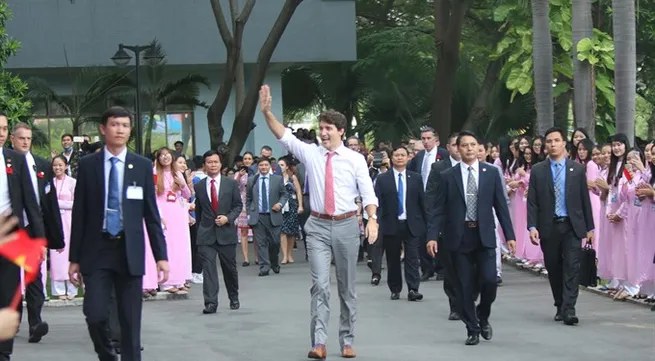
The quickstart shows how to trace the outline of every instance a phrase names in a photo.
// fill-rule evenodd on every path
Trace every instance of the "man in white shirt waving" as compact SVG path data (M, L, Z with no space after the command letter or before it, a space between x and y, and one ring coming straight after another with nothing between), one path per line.
M322 359L326 357L327 326L329 318L330 266L332 255L334 255L339 297L341 302L339 334L342 358L354 358L356 354L352 346L354 339L354 326L356 311L355 275L359 244L359 227L356 215L358 207L354 200L360 195L369 218L365 233L370 243L374 243L379 235L376 212L378 203L365 159L355 152L345 147L342 140L347 123L344 115L332 110L319 114L319 127L321 146L317 147L306 143L298 139L276 119L271 110L272 100L269 87L265 84L260 90L260 106L269 127L285 148L297 157L305 165L310 187L311 216L305 225L308 253L312 276L311 301L311 334L312 348L307 357L314 359Z

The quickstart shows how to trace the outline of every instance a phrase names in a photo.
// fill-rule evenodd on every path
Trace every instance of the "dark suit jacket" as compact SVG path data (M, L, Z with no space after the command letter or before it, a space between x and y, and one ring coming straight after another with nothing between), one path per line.
M461 163L440 173L441 178L438 189L434 223L431 235L443 233L443 246L450 251L460 251L464 235L466 211L465 190L462 177ZM484 248L496 248L494 209L507 240L514 240L515 237L506 201L497 169L492 165L484 163L479 163L478 199L477 216L479 235Z
M431 171L428 177L427 185L425 191L427 224L426 241L437 240L440 235L436 233L436 226L435 222L436 218L435 214L437 202L437 195L439 191L439 186L441 179L440 173L448 169L452 168L452 164L449 155L446 159L432 163Z
M27 216L30 226L31 236L41 238L45 237L45 230L40 208L37 202L33 189L30 175L25 160L25 156L18 153L7 148L0 147L0 151L2 151L5 159L5 166L12 169L11 174L7 174L8 185L11 202L12 212L19 220L20 229L25 227L24 216L24 211Z
M422 175L422 166L426 151L421 149L416 155L409 163L407 167L408 169L421 175ZM449 152L445 148L437 147L437 161L444 161L450 158Z
M41 211L45 228L48 249L63 249L65 245L64 237L61 219L60 209L58 203L56 188L53 181L54 177L52 170L51 162L43 158L33 155L35 162Z
M399 204L398 199L398 194L395 177L393 169L378 175L375 187L375 192L379 202L377 213L380 220L380 234L387 236L392 236L398 233L397 225ZM425 222L426 224L423 184L420 175L411 171L406 171L406 188L405 211L407 218L407 224L410 232L413 237L422 237L425 233Z
M238 243L238 236L235 228L236 220L239 216L243 207L238 184L234 179L223 176L221 176L218 191L218 212L214 212L211 203L211 199L207 191L207 182L209 178L205 178L194 185L196 197L197 245L211 245L215 243L222 245L230 245ZM220 227L216 225L215 220L220 215L225 215L228 219L228 223Z
M258 182L260 174L249 178L247 184L246 196L247 204L246 209L249 217L248 224L254 226L258 224L259 218L259 189ZM268 191L269 199L269 208L278 203L283 206L287 203L288 197L282 176L269 173ZM281 226L283 221L283 215L281 210L277 212L270 211L270 218L272 226Z
M128 271L133 276L144 276L145 260L144 221L153 255L156 261L167 260L167 250L160 217L156 201L155 188L151 161L128 151L126 155L122 195L122 216ZM102 257L99 243L102 239L103 226L105 214L105 193L104 154L105 150L80 158L72 215L72 221L69 262L80 264L82 274L94 272L96 260ZM126 197L127 187L135 185L143 190L143 200L130 199Z
M533 166L529 183L527 203L528 229L535 226L542 239L549 239L555 214L555 192L550 162L548 159ZM576 236L581 239L586 238L587 232L594 229L594 224L587 183L585 166L567 159L565 173L565 198L568 214Z

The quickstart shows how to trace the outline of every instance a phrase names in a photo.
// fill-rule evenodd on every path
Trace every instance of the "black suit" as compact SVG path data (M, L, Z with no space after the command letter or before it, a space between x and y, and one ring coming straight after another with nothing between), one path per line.
M581 239L587 238L587 232L594 229L593 218L587 183L585 166L567 159L563 171L565 175L565 201L568 217L557 217L555 206L555 194L553 177L550 159L537 164L532 168L527 201L528 215L528 229L535 227L539 232L542 250L555 305L563 317L575 316L575 306L577 301L579 282L580 255L582 244Z
M45 230L47 242L47 247L51 249L63 249L65 245L62 225L56 190L53 180L54 176L52 169L51 163L45 159L31 154L35 163L31 171L29 184L33 190L38 193L38 199ZM25 294L25 300L27 305L28 321L31 333L37 325L42 324L41 313L45 298L40 267L36 279L26 287ZM32 172L37 182L36 189L34 189L32 179ZM28 227L28 231L34 236L32 229L32 223ZM18 306L22 316L22 303ZM47 333L47 329L43 331Z
M19 219L19 228L25 228L24 212L26 214L30 229L30 234L35 237L45 237L45 231L40 208L36 200L29 173L24 156L9 149L0 147L0 152L3 152L4 164L0 161L0 166L8 170L7 178L12 214ZM20 284L20 268L13 263L1 257L0 258L0 309L9 306L16 290ZM9 357L13 350L13 339L0 343L0 359L4 356Z
M434 212L436 209L437 196L441 179L440 173L451 168L452 164L450 157L445 158L447 159L432 164L431 170L425 192L426 196L427 228L426 240L437 240L440 246L443 242L441 235L435 233L435 226L434 222L435 218ZM450 312L456 312L457 307L456 298L456 291L453 285L453 273L454 273L448 252L445 248L439 247L440 249L436 256L437 262L441 267L444 276L443 285L443 289L449 300Z
M409 290L418 291L420 282L419 275L419 248L424 235L426 222L423 185L419 174L409 171L405 171L404 189L406 194L404 200L404 211L407 220L399 220L399 207L400 207L397 177L392 169L378 176L375 186L375 192L379 201L378 216L380 223L380 232L384 249L386 253L388 270L387 284L392 293L399 293L402 289L402 277L400 261L401 246L404 242L405 250L405 257L404 261L406 282Z
M453 278L458 281L455 287L459 314L466 325L469 335L478 335L482 326L488 324L492 304L495 299L497 287L496 278L496 247L494 209L507 240L514 240L514 234L508 208L497 169L493 165L478 163L478 175L477 220L473 222L466 222L466 187L464 183L460 164L442 172L437 195L436 208L433 213L434 221L430 225L429 238L439 234L443 235L441 246L449 253L454 272ZM477 288L475 283L480 283L481 300L476 313L474 294Z
M436 273L441 273L445 267L441 262L441 257L433 258L429 256L425 247L420 247L420 265L423 275L427 277L430 277ZM422 171L422 167L426 152L425 150L421 150L416 155L408 164L407 169L417 173L423 177ZM450 165L450 154L446 149L438 147L437 150L437 155L435 161L432 165L434 167L435 164L443 162L448 162ZM427 191L427 184L424 190Z
M156 201L154 180L152 173L152 163L147 159L129 152L125 156L121 207L122 231L117 238L104 232L105 210L105 167L112 167L104 158L105 150L80 159L73 211L69 262L79 264L86 285L83 309L91 338L100 360L118 360L115 351L111 345L108 326L108 316L110 308L110 291L115 290L121 327L122 361L141 361L140 342L142 298L142 277L145 272L145 260L144 221L155 261L167 260L167 250ZM141 188L141 198L134 192L128 197L128 187Z

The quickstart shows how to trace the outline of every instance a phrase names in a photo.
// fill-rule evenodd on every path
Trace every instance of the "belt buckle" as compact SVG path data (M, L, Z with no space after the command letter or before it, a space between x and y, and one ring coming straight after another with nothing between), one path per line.
M465 223L468 228L476 228L477 224L476 223L478 222L472 221L466 221Z

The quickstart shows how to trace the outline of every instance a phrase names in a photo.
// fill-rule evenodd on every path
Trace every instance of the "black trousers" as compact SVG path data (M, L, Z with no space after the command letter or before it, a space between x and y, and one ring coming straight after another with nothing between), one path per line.
M455 270L454 270L450 252L443 246L443 241L440 237L438 240L438 250L437 257L441 260L442 272L444 276L443 285L443 289L448 298L449 302L450 312L457 312L457 304L455 284L457 283L456 274ZM477 299L476 295L473 296Z
M40 267L36 279L25 288L25 296L24 296L27 308L28 323L31 328L36 326L42 322L41 314L45 299L45 295L43 289L42 273ZM22 320L23 309L23 305L21 301L18 308Z
M20 268L13 263L0 256L0 308L4 308L9 306L15 293L15 292L20 285ZM0 355L7 356L11 355L13 351L13 339L8 340L0 343Z
M419 238L412 236L406 222L402 221L398 221L397 229L398 231L396 235L383 237L381 242L386 253L387 265L387 284L391 293L400 293L402 289L401 252L401 247L404 243L405 251L404 265L405 273L405 279L407 284L408 290L418 291L420 282L419 269Z
M420 256L420 263L421 273L424 275L429 275L431 276L437 273L437 266L441 257L438 255L434 258L430 256L427 252L427 247L423 246L419 248ZM425 245L427 242L424 236L421 240L422 244Z
M203 273L202 261L199 255L197 243L197 224L195 224L190 226L191 251L192 273L199 274Z
M491 312L491 305L495 300L497 292L496 271L496 248L484 248L481 243L478 228L465 228L464 237L468 244L479 245L472 247L464 247L460 250L450 252L450 258L453 268L453 280L457 280L454 289L456 290L457 310L462 320L465 324L469 335L480 333L481 326L487 325ZM480 293L480 302L476 309L475 303L476 295L478 288Z
M228 296L231 301L238 301L238 274L236 262L236 244L228 245L219 245L215 243L211 245L202 245L198 246L199 254L203 264L203 294L205 306L213 305L218 307L218 299L219 287L217 263L217 258L219 259Z
M110 303L108 323L109 323L110 335L111 340L116 344L120 344L121 340L121 334L120 323L118 313L118 303L116 297L116 292L112 289L110 292Z
M580 257L582 246L582 241L575 234L569 219L562 222L553 224L551 234L546 238L544 237L541 242L541 247L544 257L545 266L548 272L549 281L554 300L554 304L562 314L564 316L575 315L575 308L577 301L579 289Z

